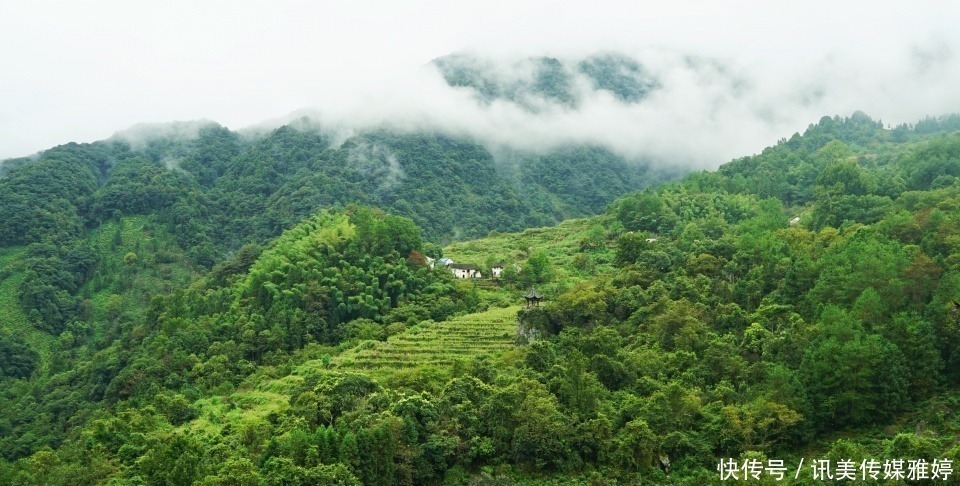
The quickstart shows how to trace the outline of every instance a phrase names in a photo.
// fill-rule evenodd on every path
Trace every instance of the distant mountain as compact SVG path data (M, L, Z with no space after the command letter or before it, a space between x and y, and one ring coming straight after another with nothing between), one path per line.
M636 60L623 54L607 52L597 54L578 60L561 60L550 57L531 57L508 63L492 61L470 53L456 53L436 59L431 62L441 73L449 86L473 89L478 100L485 104L498 100L515 103L534 112L545 104L575 108L579 106L585 91L605 91L624 103L636 103L641 101L650 93L660 87L660 82Z
M643 161L630 160L596 146L565 146L547 153L513 152L498 160L483 146L471 139L432 133L407 133L371 129L334 146L328 133L306 119L256 136L244 136L211 122L138 127L107 140L88 144L68 144L47 150L33 158L8 161L0 185L0 244L18 244L76 236L118 215L154 215L162 219L201 263L209 265L246 243L267 241L321 208L357 203L374 205L414 219L428 240L439 242L480 236L492 231L511 231L552 224L567 218L600 213L614 198L671 176L654 170Z

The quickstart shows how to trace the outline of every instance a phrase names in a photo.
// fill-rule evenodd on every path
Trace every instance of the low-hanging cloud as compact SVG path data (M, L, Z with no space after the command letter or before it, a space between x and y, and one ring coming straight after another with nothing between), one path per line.
M368 142L364 140L358 140L347 150L347 166L354 170L360 175L376 183L379 191L386 191L396 186L404 176L404 172L396 155L387 147L381 144Z
M399 73L382 86L368 86L348 97L342 97L265 124L269 127L303 115L318 119L322 128L342 134L383 126L409 131L439 131L473 138L490 147L540 152L571 144L601 145L630 158L695 168L712 168L732 158L754 153L828 115L848 116L859 109L888 123L913 122L926 115L938 115L960 110L960 93L954 88L960 80L960 66L951 62L952 50L940 40L928 44L903 46L902 51L889 53L883 62L870 64L842 52L833 52L812 62L771 69L764 65L746 65L735 60L696 56L674 50L602 51L598 55L617 55L636 62L650 80L647 93L638 101L628 102L609 90L598 89L596 83L577 68L584 58L557 56L569 78L568 88L574 101L568 103L528 90L537 74L530 66L540 58L497 56L485 57L484 52L459 53L455 57L475 68L465 70L470 75L485 74L478 86L451 86L434 63ZM499 83L504 89L489 88L490 83Z
M150 141L158 139L164 139L168 138L186 141L198 139L202 128L216 124L211 120L204 119L192 121L181 121L166 123L141 123L124 130L119 131L112 136L110 140L120 141L129 144L133 150L142 150L147 147Z

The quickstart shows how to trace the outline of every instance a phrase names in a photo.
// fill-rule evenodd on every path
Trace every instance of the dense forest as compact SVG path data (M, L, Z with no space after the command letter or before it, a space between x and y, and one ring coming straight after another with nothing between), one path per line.
M643 162L625 159L601 147L567 146L545 154L511 153L508 160L498 161L481 145L468 139L432 134L400 134L384 129L352 137L335 146L320 126L306 118L269 132L243 136L213 123L185 124L134 131L92 144L68 144L47 150L32 158L7 160L3 165L0 198L0 245L22 245L55 238L70 239L117 216L152 215L169 229L197 262L208 267L249 242L264 243L321 208L357 203L374 205L414 219L428 240L439 242L485 235L490 231L516 231L527 227L554 224L566 218L598 214L617 196L677 175L677 171L653 170ZM569 174L586 172L589 166L590 179L571 178Z
M334 146L322 131L285 127L251 140L214 125L200 127L195 136L66 145L2 165L0 187L0 484L498 484L715 483L718 461L783 459L793 472L800 460L924 459L960 461L960 252L960 116L930 118L891 129L859 112L848 118L827 117L762 152L676 181L596 147L570 147L543 155L519 154L509 163L495 160L482 146L457 138L372 132ZM481 267L485 279L460 280L430 262L442 256ZM523 296L534 285L545 303L524 309ZM581 63L583 73L604 72L607 59ZM500 279L486 278L489 267L506 264ZM795 483L814 483L807 471Z

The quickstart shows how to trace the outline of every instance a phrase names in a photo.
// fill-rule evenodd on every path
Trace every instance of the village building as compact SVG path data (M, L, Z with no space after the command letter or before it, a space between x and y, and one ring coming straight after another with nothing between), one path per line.
M507 265L512 265L515 272L519 273L521 269L520 265L514 264L509 264L501 262L494 265L491 269L491 274L493 278L499 278L503 276L503 272L507 267Z
M481 278L482 276L481 272L475 265L469 264L452 264L446 266L451 270L451 271L455 278L461 279L472 278Z
M435 260L428 257L427 260L429 265L431 269L436 268L438 265L442 268L447 268L454 263L451 259L444 257Z

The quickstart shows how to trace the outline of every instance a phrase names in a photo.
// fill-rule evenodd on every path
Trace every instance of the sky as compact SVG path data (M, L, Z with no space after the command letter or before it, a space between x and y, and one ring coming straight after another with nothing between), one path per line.
M735 157L757 152L828 114L848 116L857 109L887 123L913 122L926 115L960 112L960 28L960 4L945 2L602 1L499 1L323 2L275 1L55 2L3 0L0 13L0 158L23 156L69 141L93 142L137 124L208 119L235 130L289 119L292 113L310 113L346 131L386 122L414 129L445 129L469 134L490 145L535 149L570 142L600 143L625 154L710 168ZM578 110L547 110L536 115L505 104L482 106L462 90L449 89L427 63L438 57L463 50L504 62L540 54L573 60L602 50L628 53L656 72L665 88L645 104L626 106L602 97L589 98ZM692 57L717 60L728 72L715 76L689 71L683 63ZM729 76L742 80L747 89L740 93L730 87Z

